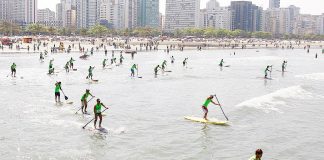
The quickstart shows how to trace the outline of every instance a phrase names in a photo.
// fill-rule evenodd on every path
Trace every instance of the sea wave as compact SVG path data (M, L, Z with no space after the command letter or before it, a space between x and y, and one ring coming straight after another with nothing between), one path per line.
M286 88L281 89L266 95L261 96L253 98L249 100L243 102L235 106L238 107L251 107L262 110L267 113L273 111L281 113L284 113L278 108L276 107L281 106L287 105L285 99L292 99L290 98L297 99L302 99L313 98L312 93L309 92L302 88L303 87L299 85L297 86L293 86Z
M301 78L311 80L324 80L324 73L314 73L310 74L298 75L294 76L297 78Z

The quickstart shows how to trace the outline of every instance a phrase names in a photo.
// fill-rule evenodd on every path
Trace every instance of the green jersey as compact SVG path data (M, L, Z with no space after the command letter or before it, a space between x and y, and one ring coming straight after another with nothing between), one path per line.
M208 98L203 105L204 107L208 107L208 106L212 101L212 100Z
M90 94L91 93L85 93L81 98L82 101L87 99Z
M61 89L61 85L59 84L58 83L55 87L55 93L59 93L60 89Z
M12 64L11 67L11 69L16 69L16 64Z
M131 70L133 70L137 69L137 66L134 64L131 68Z
M262 160L260 158L256 158L256 156L252 156L249 160Z
M101 113L102 104L100 103L101 104L96 104L95 107L95 113Z

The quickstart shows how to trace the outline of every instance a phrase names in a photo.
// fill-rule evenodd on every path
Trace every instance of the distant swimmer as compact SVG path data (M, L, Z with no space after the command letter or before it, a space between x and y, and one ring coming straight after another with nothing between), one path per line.
M273 67L271 66L267 66L264 72L265 72L265 74L264 78L267 79L268 77L268 72L272 73L271 72L272 69L271 70L268 68L272 68Z
M60 98L60 89L62 92L61 82L56 82L55 85L55 102L57 103L61 103Z
M260 149L258 149L255 151L255 155L250 158L249 160L261 160L263 153L264 152Z
M160 65L157 65L154 69L155 77L157 77L159 69L160 67L161 69Z
M187 66L187 62L188 58L185 58L183 62L183 67L186 67Z
M51 61L50 59L49 66L49 74L54 74L54 70L53 63L54 59L52 59Z
M94 112L95 118L94 123L94 127L96 130L96 123L99 116L99 128L103 128L101 127L102 119L102 113L101 108L103 107L107 109L109 108L107 107L102 103L101 103L100 99L97 99L97 102L95 106L94 107Z
M93 98L94 97L90 92L89 88L88 90L87 88L86 93L83 94L81 98L81 100L82 108L81 106L82 112L83 114L87 114L87 106L88 102L87 99L89 96L90 94Z
M220 67L223 67L224 62L225 63L223 59L222 58L219 64Z
M135 70L139 70L138 69L136 64L133 64L131 68L131 77L135 77Z
M171 63L173 64L175 61L175 59L173 55L171 58Z
M283 61L282 66L282 72L285 72L287 64L287 61Z
M216 103L212 100L214 96L212 95L208 97L202 106L202 108L204 112L204 117L202 117L206 120L208 120L207 117L208 112L208 108L207 108L210 103L212 103L216 105L220 105Z
M10 68L11 68L11 75L12 77L16 77L16 67L17 67L15 63L13 63Z
M95 67L90 66L88 70L88 77L87 75L86 79L90 79L93 80L93 71Z

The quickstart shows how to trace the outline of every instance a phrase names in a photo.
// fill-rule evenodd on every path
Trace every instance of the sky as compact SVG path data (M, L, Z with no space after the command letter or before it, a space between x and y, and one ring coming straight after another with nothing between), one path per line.
M301 8L301 13L304 14L309 14L318 15L324 13L324 0L281 0L281 7L287 7L290 5L294 5ZM41 9L45 8L49 8L54 11L56 10L56 5L61 0L38 0L39 6L37 6ZM268 0L251 0L253 3L264 8L264 9L268 8L268 4L269 4ZM222 6L229 6L232 0L217 0L220 4ZM164 14L165 12L165 1L167 0L160 0L160 12ZM207 0L201 0L201 8L205 8Z

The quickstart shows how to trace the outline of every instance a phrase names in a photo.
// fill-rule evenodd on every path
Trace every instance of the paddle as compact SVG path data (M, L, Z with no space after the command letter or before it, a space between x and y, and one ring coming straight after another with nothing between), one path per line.
M65 100L68 100L68 98L63 91L64 90L61 90L64 96L65 96Z
M80 111L82 109L82 105L79 109L79 110L77 110L75 114L79 113L77 112ZM86 102L88 103L95 97L93 97L88 101Z
M228 118L225 114L219 101L215 93L214 97L215 96L218 103L221 109L223 114L227 120L228 122Z
M92 122L95 118L94 118L91 120L81 128L85 129L86 126ZM103 113L107 110L109 109L107 108L100 113Z
M142 78L143 77L139 77L138 74L138 64L137 66L137 76L138 78Z

